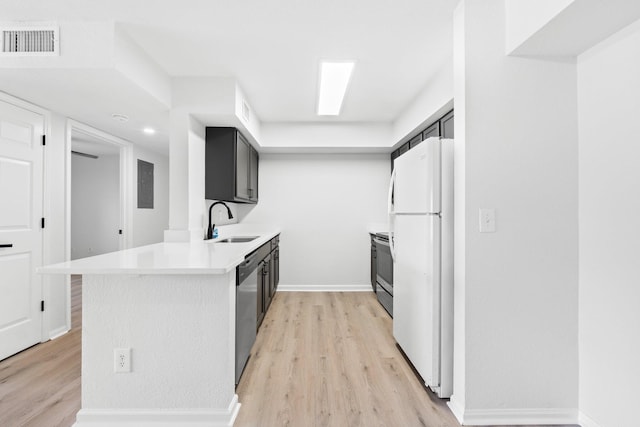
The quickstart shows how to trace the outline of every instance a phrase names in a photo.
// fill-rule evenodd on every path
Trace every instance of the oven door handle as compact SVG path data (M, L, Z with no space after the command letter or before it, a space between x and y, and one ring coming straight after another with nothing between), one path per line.
M375 238L373 239L375 243L384 246L389 246L389 242L387 241L382 240Z

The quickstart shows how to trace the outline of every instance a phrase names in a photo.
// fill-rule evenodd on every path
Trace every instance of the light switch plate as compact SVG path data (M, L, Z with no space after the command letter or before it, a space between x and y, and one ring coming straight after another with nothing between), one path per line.
M496 232L496 226L495 209L481 208L479 210L479 231L482 233L491 233Z

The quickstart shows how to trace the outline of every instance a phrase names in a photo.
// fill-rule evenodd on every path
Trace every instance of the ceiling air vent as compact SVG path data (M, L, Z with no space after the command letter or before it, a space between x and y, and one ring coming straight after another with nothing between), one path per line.
M30 56L55 55L59 55L59 32L57 27L28 27L24 26L22 27L2 28L2 48L1 55Z

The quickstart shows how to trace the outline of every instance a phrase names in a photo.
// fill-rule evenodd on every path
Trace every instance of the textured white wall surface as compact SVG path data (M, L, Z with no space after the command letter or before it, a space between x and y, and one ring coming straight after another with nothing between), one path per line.
M456 372L463 375L464 396L453 395L462 405L469 424L567 422L574 421L577 411L578 341L578 226L578 149L575 63L506 57L504 53L504 1L464 1L464 23L456 28L465 43L464 61L456 61L456 95L464 90L464 111L461 124L456 104L456 131L459 123L466 129L456 137L456 144L464 144L465 226L464 317L455 320L464 322L464 356L456 359ZM481 233L478 228L479 208L496 208L496 233Z
M82 397L82 409L227 409L234 398L235 294L235 270L230 274L205 276L151 275L132 276L118 275L84 275L83 288ZM114 348L132 348L132 373L114 373Z
M101 155L96 159L72 155L71 190L71 259L78 259L119 250L119 236L118 231L121 227L120 218L120 178L119 155Z
M628 426L637 424L637 384L640 379L639 353L640 297L638 258L640 251L640 198L638 194L640 151L638 140L640 133L640 86L637 81L640 74L640 20L579 57L578 66L578 85L580 144L580 228L579 298L580 328L580 411L600 427Z
M241 223L254 223L278 226L282 230L280 243L281 247L281 285L370 285L370 239L367 228L374 224L387 224L387 197L390 174L389 154L374 155L352 154L339 155L309 154L271 154L261 156L259 174L259 203L255 205L238 205Z

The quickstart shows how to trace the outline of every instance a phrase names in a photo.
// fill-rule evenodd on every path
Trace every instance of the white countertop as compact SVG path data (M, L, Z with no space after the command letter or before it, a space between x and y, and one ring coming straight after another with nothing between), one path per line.
M225 274L231 271L244 260L245 256L273 238L281 231L276 228L253 228L230 226L220 227L220 235L217 239L206 241L195 241L182 243L159 243L51 265L38 268L38 273L53 274ZM244 243L218 243L221 239L240 236L259 236L256 240Z

